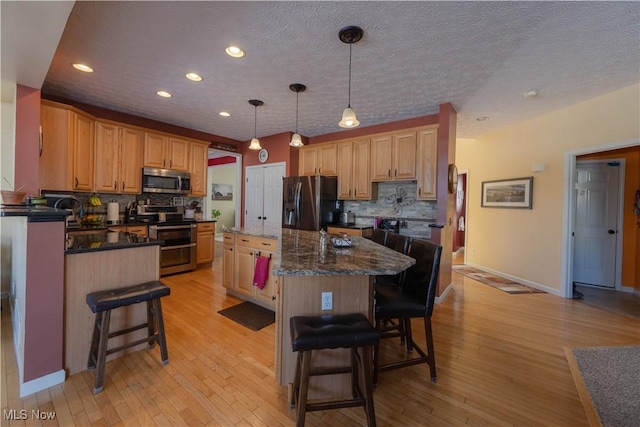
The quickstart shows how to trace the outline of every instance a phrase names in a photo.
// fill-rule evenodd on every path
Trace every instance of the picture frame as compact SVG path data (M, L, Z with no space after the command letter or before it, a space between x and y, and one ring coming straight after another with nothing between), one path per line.
M483 181L481 194L482 196L481 203L481 207L511 208L522 209L532 209L532 203L533 177L518 178L488 181Z
M212 200L233 200L233 188L231 184L218 184L214 183L212 186L212 197L211 195Z

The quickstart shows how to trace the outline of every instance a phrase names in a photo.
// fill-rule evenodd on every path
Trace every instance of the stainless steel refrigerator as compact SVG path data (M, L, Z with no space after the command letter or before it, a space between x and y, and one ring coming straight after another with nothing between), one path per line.
M323 229L328 225L337 224L342 207L342 202L337 200L337 177L311 176L301 176L299 177L283 177L283 214L282 227L287 228L316 231Z

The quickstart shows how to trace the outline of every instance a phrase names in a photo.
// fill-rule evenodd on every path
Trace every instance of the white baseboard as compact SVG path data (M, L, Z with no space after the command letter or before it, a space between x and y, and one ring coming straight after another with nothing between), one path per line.
M441 294L440 296L436 296L435 301L436 305L437 304L443 303L447 296L453 288L452 283L449 283L448 285Z
M29 395L40 391L61 383L65 381L65 370L59 370L59 371L48 374L42 377L37 378L33 380L20 384L20 398L22 398Z
M553 288L534 282L530 281L526 279L515 276L499 271L495 270L479 265L468 262L464 264L485 272L521 283L536 289L541 290L550 294L558 296L562 296L560 290Z

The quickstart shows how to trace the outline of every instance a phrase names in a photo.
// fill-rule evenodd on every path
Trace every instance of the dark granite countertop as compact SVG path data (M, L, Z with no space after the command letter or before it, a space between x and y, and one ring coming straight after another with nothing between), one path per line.
M86 225L82 225L79 227L72 228L67 228L67 232L82 231L106 231L110 228L121 227L126 227L128 226L133 227L140 226L159 225L157 224L151 224L147 222L131 222L127 223L115 224ZM218 222L215 220L195 220L190 222L196 223L201 223Z
M38 205L34 206L20 205L1 205L0 214L1 217L28 217L27 222L51 222L64 221L69 214L68 210L58 209Z
M371 229L374 227L371 225L362 225L352 224L346 225L340 224L336 224L334 225L330 225L330 227L342 228L353 229L357 229L361 230L366 229Z
M273 274L280 276L372 275L390 275L400 273L416 263L414 259L362 237L356 236L349 236L354 244L351 248L335 248L329 241L323 251L320 244L320 233L316 232L284 229L280 233L277 254L273 267Z
M67 241L67 247L65 255L99 251L123 249L157 245L161 245L164 241L140 236L135 234L122 232L107 232L103 233L95 233L82 235L70 236Z

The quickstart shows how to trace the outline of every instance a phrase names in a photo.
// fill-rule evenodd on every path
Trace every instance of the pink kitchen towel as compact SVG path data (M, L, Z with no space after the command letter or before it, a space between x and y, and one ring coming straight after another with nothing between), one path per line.
M256 263L254 272L253 285L258 287L261 291L264 287L268 279L268 274L270 257L256 256Z

